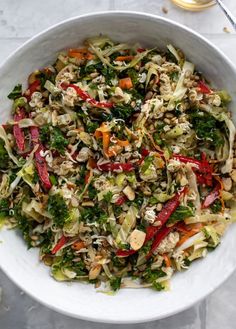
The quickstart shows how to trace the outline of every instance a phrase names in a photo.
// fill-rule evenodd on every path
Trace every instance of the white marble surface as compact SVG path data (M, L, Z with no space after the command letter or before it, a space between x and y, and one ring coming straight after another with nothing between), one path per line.
M70 17L90 12L110 10L125 10L142 11L164 16L184 24L198 31L222 49L236 65L236 34L218 7L214 7L202 13L189 13L176 7L168 0L91 0L87 1L79 0L43 0L39 1L25 0L0 0L0 63L17 47L30 37L53 24ZM69 318L50 310L34 301L23 293L0 271L0 287L2 287L2 300L0 304L0 329L73 329L78 328L95 329L155 329L234 329L236 321L236 272L231 276L221 287L205 300L190 309L179 314L163 320L137 325L119 325L97 324ZM236 0L224 0L224 1L236 16ZM162 10L163 5L169 10L165 15ZM228 28L231 33L222 32L224 27Z

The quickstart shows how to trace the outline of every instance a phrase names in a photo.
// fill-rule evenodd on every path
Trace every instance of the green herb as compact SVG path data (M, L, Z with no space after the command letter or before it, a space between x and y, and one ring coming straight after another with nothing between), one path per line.
M116 78L116 73L111 67L107 66L106 68L104 65L101 71L101 73L105 78L105 80L106 84L110 85L111 84L111 80L115 78Z
M0 219L1 219L8 216L9 214L9 203L7 199L1 199L0 202Z
M50 127L47 123L46 125L43 125L40 129L40 139L42 143L48 143L50 140Z
M152 285L153 289L159 291L161 291L165 289L165 287L159 282L153 282Z
M137 71L133 68L131 68L127 70L126 73L131 78L133 85L136 85L139 81L138 82L139 76L139 75Z
M191 265L191 261L187 258L186 257L183 261L185 266L187 266L187 267Z
M193 111L195 112L190 113L190 117L191 123L193 126L196 132L198 138L211 144L216 147L218 147L224 144L224 139L221 133L221 131L223 128L222 123L218 121L212 116L206 113L201 112L197 111Z
M170 217L168 220L168 224L173 224L179 221L181 221L189 217L193 216L193 210L189 207L184 206L180 205Z
M161 135L157 132L153 134L154 141L160 146L164 145L165 144L161 137L159 136Z
M48 202L48 206L47 208L50 214L52 215L54 224L58 227L61 228L62 228L65 222L69 215L68 207L67 206L64 199L63 198L58 192L57 194L51 195L49 197Z
M7 97L12 100L16 100L14 99L21 97L22 93L22 86L23 85L19 84L17 85L16 85L9 95Z
M154 197L152 197L154 196L150 197L149 202L151 205L154 205L158 203L158 200Z
M113 108L112 108L111 112L113 117L125 120L128 120L131 116L132 115L134 110L130 105L118 104Z
M86 129L88 133L94 133L95 131L99 126L100 125L96 122L91 122L91 121L86 124Z
M121 283L121 278L119 277L114 277L110 279L110 286L113 291L116 291L120 289Z
M53 235L51 229L46 230L48 231L43 232L43 234L41 234L40 239L41 237L42 241L40 244L41 251L43 254L47 254L51 252L52 244L52 239Z
M106 203L110 203L112 199L112 197L113 195L111 191L107 192L104 196L103 194L103 199Z
M156 280L162 277L166 276L166 273L160 269L158 270L151 270L150 266L149 269L148 267L144 272L144 279L147 283L151 283L154 289L159 291L164 289L164 287L158 282L156 282Z
M108 218L107 213L97 206L96 207L90 208L85 208L81 210L81 220L88 223L96 222L100 224L104 224L106 223Z
M88 195L90 200L94 200L97 195L97 190L90 184L88 187Z
M1 138L0 141L0 169L6 169L8 166L9 161L9 157L7 152L5 148L5 144L3 140Z
M171 72L169 76L170 76L171 80L174 80L172 81L177 82L179 78L179 72L177 71L173 71L175 72Z
M69 143L67 139L63 136L63 134L60 129L61 128L55 127L54 127L51 134L50 143L50 147L56 150L61 154L64 155L65 153L65 149Z
M222 211L222 204L220 200L216 200L210 207L211 211L214 213L218 213Z
M24 199L22 199L20 203L16 204L13 209L14 213L14 217L17 221L17 226L23 235L23 237L27 244L28 248L31 248L32 246L31 234L33 226L33 221L32 221L28 219L24 216L22 214L22 203Z

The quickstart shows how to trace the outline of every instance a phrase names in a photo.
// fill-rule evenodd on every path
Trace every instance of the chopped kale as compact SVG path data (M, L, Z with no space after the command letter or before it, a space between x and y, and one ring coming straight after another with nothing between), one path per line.
M223 126L221 122L217 121L214 117L207 113L205 113L198 111L194 111L190 113L190 120L196 132L198 138L216 147L218 147L224 144L224 139L221 133Z
M119 277L112 277L110 280L110 286L114 292L115 291L116 291L120 289L121 283L121 278Z
M168 224L173 224L179 221L181 221L189 217L193 216L193 210L189 207L184 206L180 205L170 217L168 220Z
M0 141L0 169L6 169L8 166L9 161L9 157L7 152L5 148L5 144L3 140L1 138Z
M69 215L68 207L67 206L64 199L63 198L58 192L57 194L51 195L49 196L48 203L48 212L52 215L54 224L58 227L61 228L62 228L65 222Z

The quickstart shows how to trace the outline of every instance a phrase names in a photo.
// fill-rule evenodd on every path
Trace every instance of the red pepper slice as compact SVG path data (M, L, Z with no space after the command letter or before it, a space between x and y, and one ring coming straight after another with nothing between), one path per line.
M153 244L152 244L150 252L147 254L146 258L150 258L153 253L165 237L172 231L175 226L169 227L164 226L158 231L155 237Z
M52 254L56 254L67 242L69 239L70 238L66 237L63 235L55 246L51 252Z
M139 53L141 53L145 51L147 49L142 48L138 48L137 51Z
M126 202L127 198L126 196L122 196L120 197L116 200L115 205L120 206Z
M28 102L32 99L31 98L32 94L36 91L37 91L38 88L41 84L40 80L36 80L30 85L29 86L29 87L24 94L24 98L25 96Z
M150 153L150 151L146 149L143 149L141 150L141 154L143 157L147 157Z
M195 172L199 184L205 184L209 186L212 186L212 168L208 161L207 161L205 153L202 153L202 160L199 160L181 155L175 154L172 156L181 162L186 163L191 163L196 165L196 167L193 167L193 171ZM200 172L196 172L196 170L198 171Z
M187 189L185 188L180 191L171 199L166 203L165 204L162 209L156 217L155 221L159 221L161 225L157 226L150 226L146 228L146 237L145 242L146 242L152 239L158 231L160 231L162 226L164 225L175 210L176 210L180 203L180 199L183 194L185 194Z
M86 101L93 106L100 108L111 108L115 105L113 103L109 102L100 102L91 97L88 93L84 91L79 87L75 85L71 84L68 84L62 83L61 86L65 91L68 87L74 88L78 95L82 100Z
M30 132L32 141L34 146L38 145L38 147L34 154L36 165L37 170L39 175L39 177L42 183L46 189L50 189L52 186L51 181L50 183L49 175L47 170L47 166L45 158L43 158L40 154L40 153L43 149L43 147L39 140L39 131L38 127L30 127Z
M146 229L146 233L145 242L146 242L152 239L160 228L160 226L148 226Z
M198 88L199 88L201 93L205 94L209 94L213 91L209 88L210 87L206 85L206 83L201 80L201 81L198 82Z
M22 152L24 151L25 147L25 137L23 129L20 128L18 124L15 124L13 127L13 134L15 138L18 149ZM17 122L25 118L25 112L23 108L20 108L14 115L14 121Z
M138 251L134 250L126 250L118 249L116 252L116 256L121 257L127 257L136 253Z
M112 162L108 163L97 165L98 169L102 171L112 171L121 170L127 172L129 172L135 169L133 164L128 162L129 163L110 163Z

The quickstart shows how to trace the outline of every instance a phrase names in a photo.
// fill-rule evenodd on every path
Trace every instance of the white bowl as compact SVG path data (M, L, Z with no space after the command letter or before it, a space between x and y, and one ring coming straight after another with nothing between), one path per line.
M143 322L166 317L186 309L205 297L223 282L232 273L236 266L236 226L231 226L219 247L205 258L194 263L188 271L176 274L171 281L171 290L167 292L156 292L149 289L127 290L121 290L116 296L108 296L97 292L92 285L80 283L59 283L50 277L48 268L38 261L38 250L28 250L21 236L15 231L0 231L0 238L3 242L0 246L0 264L5 273L23 290L37 300L53 309L71 316L88 320L104 322L123 323ZM0 99L1 105L0 122L4 123L10 114L11 103L6 97L15 84L24 82L31 71L48 64L53 63L58 52L64 48L76 46L89 36L93 36L100 33L105 34L118 41L139 42L145 46L157 46L163 49L169 42L182 49L186 55L217 87L227 89L233 97L233 104L236 104L236 71L232 64L219 50L198 34L172 21L151 15L129 12L106 12L74 18L61 23L36 36L11 55L0 69L1 82Z

